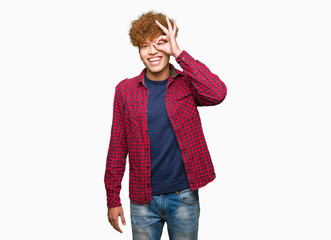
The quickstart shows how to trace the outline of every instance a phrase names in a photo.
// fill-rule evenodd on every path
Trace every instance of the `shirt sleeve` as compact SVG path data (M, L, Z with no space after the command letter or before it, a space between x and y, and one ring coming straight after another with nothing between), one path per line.
M124 174L126 162L127 150L127 143L125 129L125 125L123 113L123 100L122 93L116 88L115 92L113 108L113 119L111 131L111 135L107 158L106 168L104 180L107 196L107 204L108 208L116 207L121 206L120 194L121 186L121 182Z
M183 70L184 74L188 75L191 80L191 85L193 90L193 94L198 106L203 106L216 105L220 103L225 99L227 92L227 88L225 84L220 79L217 75L212 73L204 64L197 60L196 60L184 50L180 54L176 59L177 63L180 65Z

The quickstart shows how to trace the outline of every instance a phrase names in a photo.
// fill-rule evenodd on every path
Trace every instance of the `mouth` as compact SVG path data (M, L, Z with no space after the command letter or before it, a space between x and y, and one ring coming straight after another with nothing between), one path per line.
M148 62L149 61L151 65L155 65L159 64L162 58L163 57L151 57L153 58L148 58Z

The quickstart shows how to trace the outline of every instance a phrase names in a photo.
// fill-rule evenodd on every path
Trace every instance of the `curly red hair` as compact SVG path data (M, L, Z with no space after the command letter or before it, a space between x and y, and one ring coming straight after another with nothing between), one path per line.
M142 44L146 42L146 40L151 41L160 36L165 34L161 28L155 23L155 19L156 20L160 23L167 28L168 28L166 17L163 13L158 13L151 11L148 12L143 14L136 20L132 21L131 26L129 33L130 38L132 45L139 48L143 45ZM171 19L169 19L173 28L175 22ZM178 30L177 28L176 37L177 35Z

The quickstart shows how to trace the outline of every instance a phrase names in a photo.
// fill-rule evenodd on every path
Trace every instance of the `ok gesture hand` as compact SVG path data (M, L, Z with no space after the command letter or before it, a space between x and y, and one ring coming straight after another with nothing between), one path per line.
M156 20L156 24L162 29L165 34L166 35L161 35L153 44L156 49L164 52L177 58L181 52L182 52L178 46L176 39L177 26L176 25L176 20L174 20L174 26L173 28L168 17L166 17L168 28L165 27ZM163 42L165 43L163 44L159 44Z

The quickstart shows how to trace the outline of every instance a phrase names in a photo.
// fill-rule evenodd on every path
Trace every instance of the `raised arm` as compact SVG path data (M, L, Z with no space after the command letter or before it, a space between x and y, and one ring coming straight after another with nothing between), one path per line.
M179 47L176 38L177 26L175 20L173 26L172 25L168 17L166 17L168 28L164 26L157 21L156 20L156 24L161 28L165 35L159 36L154 45L157 50L163 51L168 54L174 57L178 63L182 68L185 74L190 77L193 94L198 106L215 105L221 103L224 99L227 93L227 89L225 85L216 74L214 74L202 63L195 59L185 51L182 51ZM164 44L159 44L160 40L164 42Z

